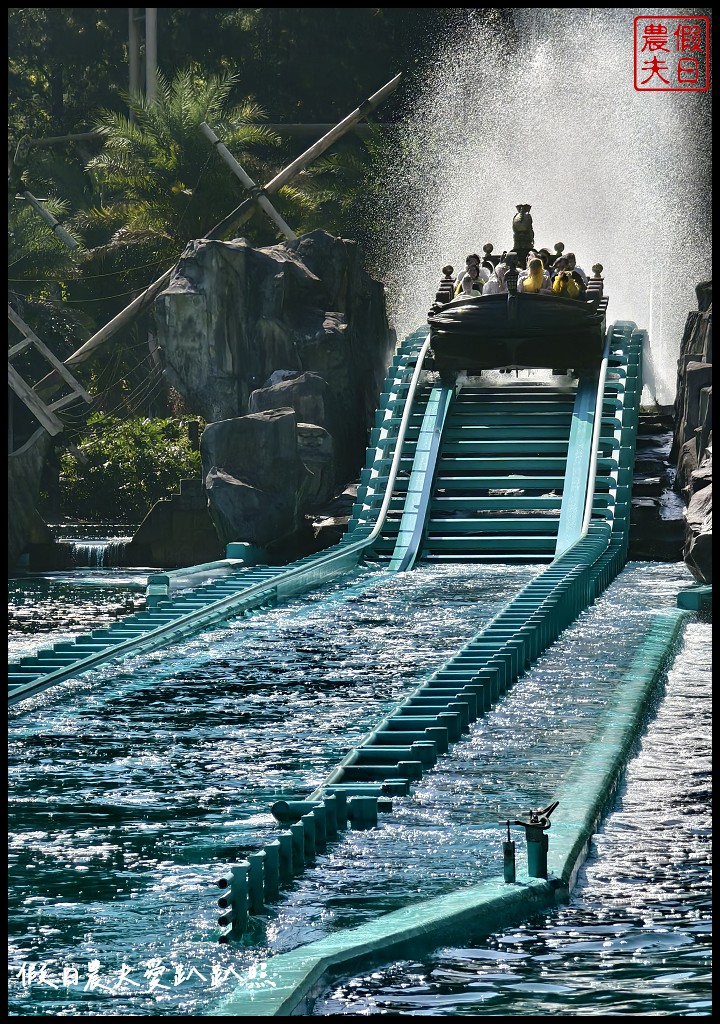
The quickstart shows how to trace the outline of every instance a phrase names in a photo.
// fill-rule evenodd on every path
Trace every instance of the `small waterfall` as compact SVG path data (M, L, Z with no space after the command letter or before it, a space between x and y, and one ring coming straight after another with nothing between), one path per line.
M70 558L71 565L75 567L90 567L101 568L125 566L128 564L127 557L127 549L132 541L132 537L115 537L111 538L86 540L76 540L68 539L64 542L71 547Z

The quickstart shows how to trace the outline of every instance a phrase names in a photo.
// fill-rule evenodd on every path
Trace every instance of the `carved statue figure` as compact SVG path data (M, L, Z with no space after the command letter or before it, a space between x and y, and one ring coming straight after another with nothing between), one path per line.
M514 215L512 224L513 232L513 248L518 255L519 259L523 261L528 252L534 247L534 234L532 218L530 214L531 204L518 204L516 208L518 212Z

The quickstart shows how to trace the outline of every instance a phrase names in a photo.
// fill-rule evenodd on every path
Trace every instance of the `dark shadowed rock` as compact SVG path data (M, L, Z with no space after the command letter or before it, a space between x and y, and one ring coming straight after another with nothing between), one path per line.
M188 245L166 290L155 300L156 326L167 381L181 394L187 406L209 422L202 439L203 470L211 517L222 543L244 539L263 546L292 534L303 515L329 499L358 475L364 459L366 440L396 339L387 322L384 288L365 273L358 244L317 230L295 240L255 250L244 238L226 242L199 239Z
M332 499L336 493L336 484L334 472L334 443L331 434L317 423L297 423L298 452L302 463L308 471L311 478L304 492L303 509L312 509Z
M685 562L696 581L703 584L712 584L712 488L711 483L693 495L686 511L686 535L684 553Z
M218 537L208 513L208 503L202 480L198 478L181 481L180 490L161 499L154 504L134 534L128 555L130 565L148 565L166 568L177 568L214 561L224 557L225 549Z
M336 479L344 483L353 478L362 464L367 433L396 340L387 323L384 288L364 271L358 244L317 230L295 240L256 250L243 238L229 242L198 240L188 245L166 290L156 299L155 310L158 341L168 382L183 396L187 405L209 422L234 418L268 405L250 402L250 394L266 386L275 387L296 375L314 374L324 380L335 407L343 412L320 421L296 407L297 421L317 423L333 434ZM301 399L302 387L293 393Z
M8 455L8 565L12 568L29 545L48 545L53 543L53 534L36 510L44 465L53 444L51 436L40 427L20 449Z
M331 432L339 431L339 417L331 388L326 379L315 372L297 373L292 377L282 379L251 393L248 406L251 413L281 408L293 408L299 420L308 423L314 423Z
M244 540L262 547L293 534L302 524L299 506L313 479L299 457L295 414L292 409L282 408L209 424L201 436L201 455L210 515L221 543Z

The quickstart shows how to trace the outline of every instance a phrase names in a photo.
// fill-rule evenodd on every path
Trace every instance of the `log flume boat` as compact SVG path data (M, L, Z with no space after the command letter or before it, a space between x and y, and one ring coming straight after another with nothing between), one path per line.
M602 265L595 265L583 299L573 299L546 291L529 293L517 290L518 266L524 264L528 249L506 253L494 260L491 255L493 247L489 244L484 247L486 258L482 266L494 268L502 259L509 267L505 277L508 291L500 294L453 296L453 267L445 267L435 301L428 315L432 353L430 366L444 375L462 372L472 375L491 369L573 368L576 373L600 364L605 336L608 298L603 292ZM555 247L557 258L565 247L558 242Z

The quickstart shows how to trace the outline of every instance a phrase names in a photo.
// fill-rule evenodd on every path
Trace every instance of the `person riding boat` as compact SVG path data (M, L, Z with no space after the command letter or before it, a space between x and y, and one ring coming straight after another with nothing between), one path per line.
M483 288L483 295L487 295L507 293L508 289L505 280L505 274L507 270L507 264L501 262L496 266L494 271L490 278Z
M470 294L470 293L480 295L483 291L483 283L479 275L480 268L478 264L471 263L468 267L468 269L455 289L454 298L460 297L463 293ZM471 287L469 293L465 286L466 278L471 282Z
M528 263L527 273L518 279L518 292L529 293L537 293L543 290L547 290L547 284L543 262L539 257L532 257Z
M478 296L482 294L482 284L468 272L464 276L460 285L460 291L457 293L456 298L467 296Z
M561 270L554 278L552 286L552 291L555 295L562 296L573 299L578 299L580 296L580 287L577 282L573 277L571 271L567 270Z

